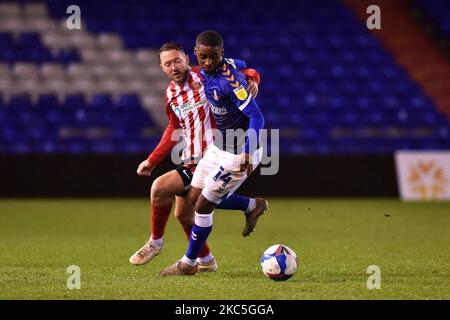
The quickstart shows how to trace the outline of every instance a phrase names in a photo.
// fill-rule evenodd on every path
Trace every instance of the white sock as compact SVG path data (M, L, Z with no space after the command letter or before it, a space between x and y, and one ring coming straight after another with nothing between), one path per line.
M197 262L200 263L204 264L208 263L213 260L214 257L213 257L211 253L210 252L207 256L203 257L199 257L197 258Z
M193 260L189 258L185 255L181 258L181 261L191 266L195 266L197 263L195 259Z
M196 212L195 213L195 224L200 227L209 227L213 225L213 214L214 212L209 213L211 214L200 214Z
M150 243L157 248L161 248L163 246L163 242L164 242L163 238L158 239L154 239L152 237Z
M256 207L256 203L255 199L251 198L249 200L249 204L247 209L246 212L247 213L255 209Z

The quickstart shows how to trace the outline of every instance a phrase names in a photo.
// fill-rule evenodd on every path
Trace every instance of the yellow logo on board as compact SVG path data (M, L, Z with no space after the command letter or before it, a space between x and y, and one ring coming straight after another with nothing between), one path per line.
M445 193L446 187L449 181L445 175L444 169L437 162L433 160L427 162L420 160L416 165L409 168L408 182L412 191L420 195L421 199L426 200L432 200L437 199L440 194Z

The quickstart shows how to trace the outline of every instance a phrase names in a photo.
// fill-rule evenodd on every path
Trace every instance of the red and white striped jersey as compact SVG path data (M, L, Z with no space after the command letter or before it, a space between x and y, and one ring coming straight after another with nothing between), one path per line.
M198 67L194 67L190 71L187 81L181 86L173 81L170 82L166 91L166 111L170 118L178 119L179 125L183 130L183 134L184 146L182 156L183 163L197 162L201 157L202 158L207 146L213 142L213 132L211 129L216 127L215 122L210 113L210 105L206 99L201 77ZM171 117L172 112L175 117Z

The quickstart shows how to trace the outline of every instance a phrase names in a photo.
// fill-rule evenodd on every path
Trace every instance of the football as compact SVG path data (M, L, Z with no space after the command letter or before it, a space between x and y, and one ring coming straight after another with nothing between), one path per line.
M281 244L277 244L268 248L263 254L261 260L261 265L263 273L269 278L276 281L282 281L287 280L293 276L297 272L298 264L298 258L296 254L292 249L285 245Z

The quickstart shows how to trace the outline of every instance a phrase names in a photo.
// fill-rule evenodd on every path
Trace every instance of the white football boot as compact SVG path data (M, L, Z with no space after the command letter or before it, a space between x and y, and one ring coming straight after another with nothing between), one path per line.
M157 247L152 243L151 238L150 238L142 248L141 248L134 254L130 257L130 263L134 265L143 265L149 262L162 251L162 245L161 247Z
M218 268L218 265L214 257L213 258L210 262L204 263L198 262L198 273L205 272L216 272Z

